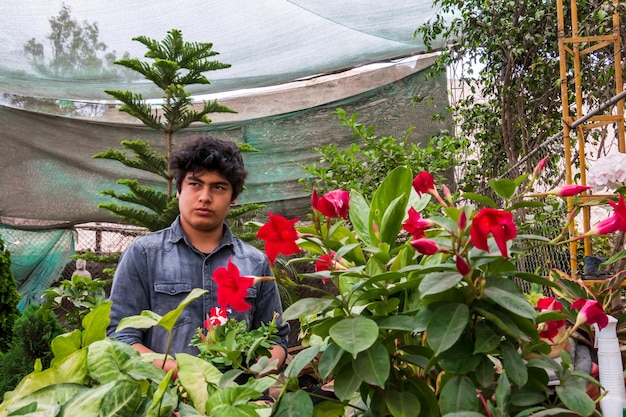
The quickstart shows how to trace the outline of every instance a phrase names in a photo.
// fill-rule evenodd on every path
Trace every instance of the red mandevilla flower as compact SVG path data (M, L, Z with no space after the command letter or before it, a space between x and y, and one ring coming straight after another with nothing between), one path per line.
M336 218L341 217L346 220L348 219L349 205L349 192L342 190L335 190L325 194L320 198L315 188L314 188L312 193L311 202L313 208L328 218Z
M290 255L300 252L300 249L296 243L299 236L294 226L298 219L288 220L282 216L273 214L269 211L269 221L262 226L257 233L257 238L265 241L265 251L272 266L273 266L276 259L279 254Z
M475 247L482 250L489 251L488 238L489 234L492 235L503 257L508 258L508 254L507 241L517 237L516 226L512 219L512 213L507 211L490 208L483 208L474 217L470 230L470 238Z
M455 258L455 264L458 271L462 276L464 276L468 275L471 271L471 270L467 262L463 257L456 253Z
M440 251L440 247L438 246L436 242L430 239L420 238L415 240L411 241L411 246L416 249L420 253L426 255L432 255Z
M434 225L434 222L422 218L420 214L412 207L408 211L408 219L402 223L402 228L409 233L415 238L423 238L425 235L424 231Z
M618 202L609 201L609 204L613 207L614 211L612 216L597 223L590 231L585 234L585 236L592 235L600 235L612 233L618 231L626 232L626 205L624 201L624 196L620 193Z
M560 197L570 197L581 193L592 188L591 186L584 186L573 184L569 184L571 185L566 185L558 187L552 190L547 192L547 194L556 195Z
M549 157L544 157L543 159L539 161L539 163L535 166L532 176L535 180L543 170L545 168L548 158Z
M608 325L608 316L604 311L601 303L596 300L592 300L580 298L571 305L572 309L580 309L575 322L574 328L578 328L581 324L597 324L599 329L602 329Z
M217 302L222 309L226 309L229 304L235 311L243 312L248 310L252 307L245 300L248 293L248 289L254 284L254 277L249 277L241 276L238 267L229 259L226 267L219 267L214 272L212 278L217 284Z
M554 338L558 335L560 331L566 324L566 319L555 320L542 323L539 334L541 338L547 339L554 343ZM537 300L537 309L540 311L557 311L562 312L562 304L552 297L548 297Z
M426 171L422 171L414 178L412 183L413 187L417 193L421 196L423 194L428 193L435 189L434 183L434 179L430 173Z

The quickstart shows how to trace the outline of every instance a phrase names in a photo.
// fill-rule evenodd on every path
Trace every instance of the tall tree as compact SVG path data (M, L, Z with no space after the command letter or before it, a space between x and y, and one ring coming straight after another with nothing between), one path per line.
M10 253L0 236L0 352L6 352L11 344L13 332L12 329L15 321L19 315L19 311L17 307L20 300L20 295L17 289L17 285L10 267L11 263Z
M440 6L438 14L425 25L417 29L416 36L422 36L428 46L437 37L443 37L447 42L432 72L438 74L452 66L460 69L463 76L458 81L479 95L466 97L457 102L454 109L460 128L456 135L474 137L477 150L470 159L460 183L461 188L470 189L483 186L486 179L496 177L515 165L547 139L561 130L561 104L556 3L551 1L522 0L518 1L434 0L434 6ZM600 48L586 59L582 82L587 92L585 96L586 105L592 107L610 98L615 90L610 83L614 76L611 60L613 56L612 48ZM593 0L579 3L579 36L606 34L612 31L613 3ZM539 157L562 154L562 143L555 141ZM566 36L573 36L569 14L566 19ZM535 161L529 159L525 171L530 172ZM622 22L626 22L626 12L620 10ZM514 169L509 175L514 176L519 172ZM475 73L476 63L482 69ZM574 85L568 90L574 93Z

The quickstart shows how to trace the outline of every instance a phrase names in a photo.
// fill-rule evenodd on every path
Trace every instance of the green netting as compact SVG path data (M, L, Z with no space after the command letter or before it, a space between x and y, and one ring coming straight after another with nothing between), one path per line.
M74 254L74 233L68 229L38 230L22 230L0 224L0 233L11 255L11 268L17 283L21 298L18 308L22 310L32 303L39 304L44 290L58 279L68 260L70 255Z

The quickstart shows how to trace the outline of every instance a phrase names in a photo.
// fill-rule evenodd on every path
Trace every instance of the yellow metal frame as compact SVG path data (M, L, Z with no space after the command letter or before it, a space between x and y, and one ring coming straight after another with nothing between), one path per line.
M578 14L576 0L570 0L571 21L572 33L571 37L565 37L565 28L563 0L557 0L558 34L558 44L560 60L560 73L565 160L566 184L572 184L572 145L570 136L572 123L583 116L583 87L581 83L581 57L601 48L613 45L615 72L615 95L620 94L623 90L623 82L621 68L621 59L620 30L618 8L618 0L613 0L614 9L613 20L613 31L611 35L579 37ZM615 114L607 115L594 115L576 127L578 151L581 169L580 174L580 185L586 185L585 139L589 130L609 124L616 124L619 152L626 152L624 129L624 100L619 100L616 104ZM574 86L575 86L576 114L571 116L569 109L568 57L572 57ZM578 262L576 254L576 242L570 242L570 263L572 276L578 274ZM590 229L590 205L582 208L584 233ZM592 255L591 241L588 236L584 241L585 255ZM586 193L580 196L584 200L597 199L601 197ZM570 236L574 236L576 232L575 224L572 222L569 227ZM567 199L569 212L574 209L573 197ZM589 44L587 48L581 48L581 44Z

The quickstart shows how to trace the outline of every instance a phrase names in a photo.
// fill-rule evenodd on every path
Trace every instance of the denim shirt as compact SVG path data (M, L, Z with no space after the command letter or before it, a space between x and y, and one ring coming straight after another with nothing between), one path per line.
M197 348L189 346L192 337L203 324L211 308L217 306L217 285L212 279L213 271L222 266L226 266L229 259L238 267L241 275L252 276L272 276L265 254L251 245L232 235L229 227L225 223L222 241L214 251L207 255L194 248L187 239L177 218L170 227L138 238L122 254L113 279L110 298L112 305L107 335L129 344L141 343L155 352L165 353L167 344L167 332L158 325L148 329L127 328L117 332L115 330L121 319L128 316L138 315L144 310L150 310L162 316L174 309L195 288L203 288L209 292L188 304L173 328L173 336L169 352L173 355L179 352L198 354ZM286 350L289 323L282 323L282 306L275 281L262 281L249 288L246 300L253 308L243 312L230 311L228 317L246 321L248 329L253 329L272 320L275 311L280 314L277 324L281 340L279 344Z

